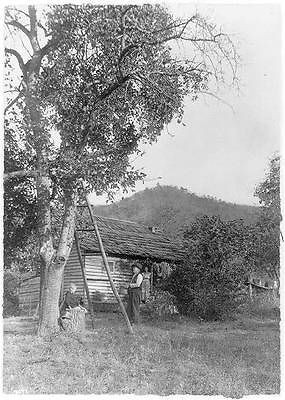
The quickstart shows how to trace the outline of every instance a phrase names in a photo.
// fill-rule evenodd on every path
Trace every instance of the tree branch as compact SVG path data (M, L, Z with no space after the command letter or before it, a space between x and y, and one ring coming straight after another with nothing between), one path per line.
M6 107L4 111L4 114L6 114L6 113L19 99L20 98L24 95L24 91L22 91L16 96L17 97L13 99Z
M101 93L98 98L97 102L102 100L106 98L116 90L120 87L132 77L129 75L128 75L121 78L116 82L112 84Z
M35 6L31 5L32 6L28 6L29 13L30 19L30 23L31 33L32 35L36 35L37 31L36 26L37 28L37 24L36 11Z
M14 10L15 11L18 13L20 13L24 15L29 18L29 15L25 12L22 10L15 7Z
M220 101L224 104L227 105L232 111L234 115L235 113L235 111L232 105L221 98L213 93L204 91L200 91L200 93L205 94L211 96Z
M10 21L6 22L6 26L7 25L13 26L19 29L30 39L31 37L31 32L23 25L19 22L15 20Z
M20 68L24 76L25 78L26 76L26 68L22 57L19 52L13 49L9 48L5 48L5 52L14 55L16 57Z
M39 172L38 170L29 171L27 170L18 170L20 171L16 171L4 173L4 181L6 181L14 178L23 177L37 177Z
M227 36L224 34L221 33L214 35L210 38L198 38L200 37L189 38L181 36L181 40L189 41L194 42L211 42L215 43L217 42L216 40L217 38L223 36Z
M168 41L181 38L186 28L189 24L191 22L194 20L195 16L194 16L189 19L190 20L185 21L183 26L179 33L176 33L169 37L164 39L151 42L142 42L145 44L151 45L153 46L162 44L168 42Z
M44 31L45 35L45 37L51 36L53 34L52 30L51 32L48 32L46 28L38 21L37 23L38 27L42 29Z
M132 76L128 75L123 77L122 77L116 82L110 85L100 94L95 102L95 105L109 96L126 82L132 78ZM90 129L86 131L86 129L83 130L83 135L84 135L81 141L80 149L78 154L81 155L87 143L90 132ZM85 125L86 127L89 123L90 124L92 128L93 122L93 118L96 111L92 111L94 112L91 112L89 117ZM84 133L85 130L85 135Z
M138 78L142 81L143 81L150 86L154 88L155 87L157 91L158 92L165 97L171 102L169 103L164 102L173 110L176 111L176 110L172 105L171 103L175 103L173 104L177 105L176 99L167 94L159 85L148 77L140 75L138 75Z
M51 49L59 43L59 39L53 39L49 40L47 44L43 47L42 48L40 52L41 52L41 57L42 57L48 53L50 49Z
M30 35L30 40L32 48L34 52L35 53L40 51L40 47L38 42L37 31L37 21L36 10L35 6L30 6L28 7L30 18L30 30L31 28Z
M127 55L129 53L133 50L145 45L153 46L160 45L174 39L180 39L183 34L186 28L191 21L192 23L195 18L195 15L188 20L182 23L177 24L167 28L164 29L166 30L176 28L182 26L183 26L179 33L176 33L164 39L160 40L151 41L143 40L139 42L133 43L123 48L121 53L119 57L118 63L119 67L123 60ZM136 29L139 30L140 32L140 29ZM138 28L137 25L136 28Z

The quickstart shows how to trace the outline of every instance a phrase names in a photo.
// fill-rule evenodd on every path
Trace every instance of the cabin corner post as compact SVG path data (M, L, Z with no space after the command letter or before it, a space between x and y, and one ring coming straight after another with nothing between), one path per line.
M88 302L88 307L89 305L91 320L93 330L95 327L94 315L93 311L93 307L90 295L88 284L85 271L85 268L81 252L80 248L79 239L76 230L74 232L75 243L81 269L84 285L85 290Z
M90 216L96 235L99 245L100 250L103 260L107 275L114 295L118 302L126 322L129 331L132 335L134 333L130 322L124 306L115 286L111 275L108 262L104 248L100 234L97 224L94 218L90 202L86 195L86 201L88 208Z

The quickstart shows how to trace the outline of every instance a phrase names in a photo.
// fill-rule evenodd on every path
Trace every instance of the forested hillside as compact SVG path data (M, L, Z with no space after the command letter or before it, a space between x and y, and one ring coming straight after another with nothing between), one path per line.
M207 215L216 215L226 220L240 219L241 218L250 223L255 221L258 211L257 207L229 203L209 197L200 197L190 192L186 189L172 186L162 186L158 185L154 188L150 189L146 189L118 202L105 206L99 206L95 207L97 215L130 220L151 226L156 225L162 228L164 232L170 235L176 235L183 230L184 226L188 225L194 220L196 216Z

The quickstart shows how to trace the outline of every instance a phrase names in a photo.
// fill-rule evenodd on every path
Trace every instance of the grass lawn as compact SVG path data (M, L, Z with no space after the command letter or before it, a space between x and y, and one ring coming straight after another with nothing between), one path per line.
M179 394L222 395L230 397L238 397L251 394L279 394L280 380L279 351L279 318L241 317L235 321L209 323L178 319L149 321L145 320L140 327L135 327L135 336L128 334L121 315L112 313L98 313L96 319L96 330L86 330L85 335L69 337L63 334L58 334L48 338L40 338L34 335L36 323L33 319L16 317L4 319L4 347L3 388L5 393L40 394L134 393L139 394Z

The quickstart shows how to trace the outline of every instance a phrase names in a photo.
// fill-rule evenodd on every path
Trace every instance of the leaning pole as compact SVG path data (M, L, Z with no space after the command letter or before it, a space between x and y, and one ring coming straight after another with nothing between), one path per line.
M103 260L104 265L110 284L115 297L118 302L126 322L129 331L132 335L134 333L123 303L119 295L115 286L111 275L109 266L108 262L102 241L98 227L97 223L93 215L92 207L88 199L87 194L86 197L86 201L88 208L90 216L96 235L99 244L100 250Z

